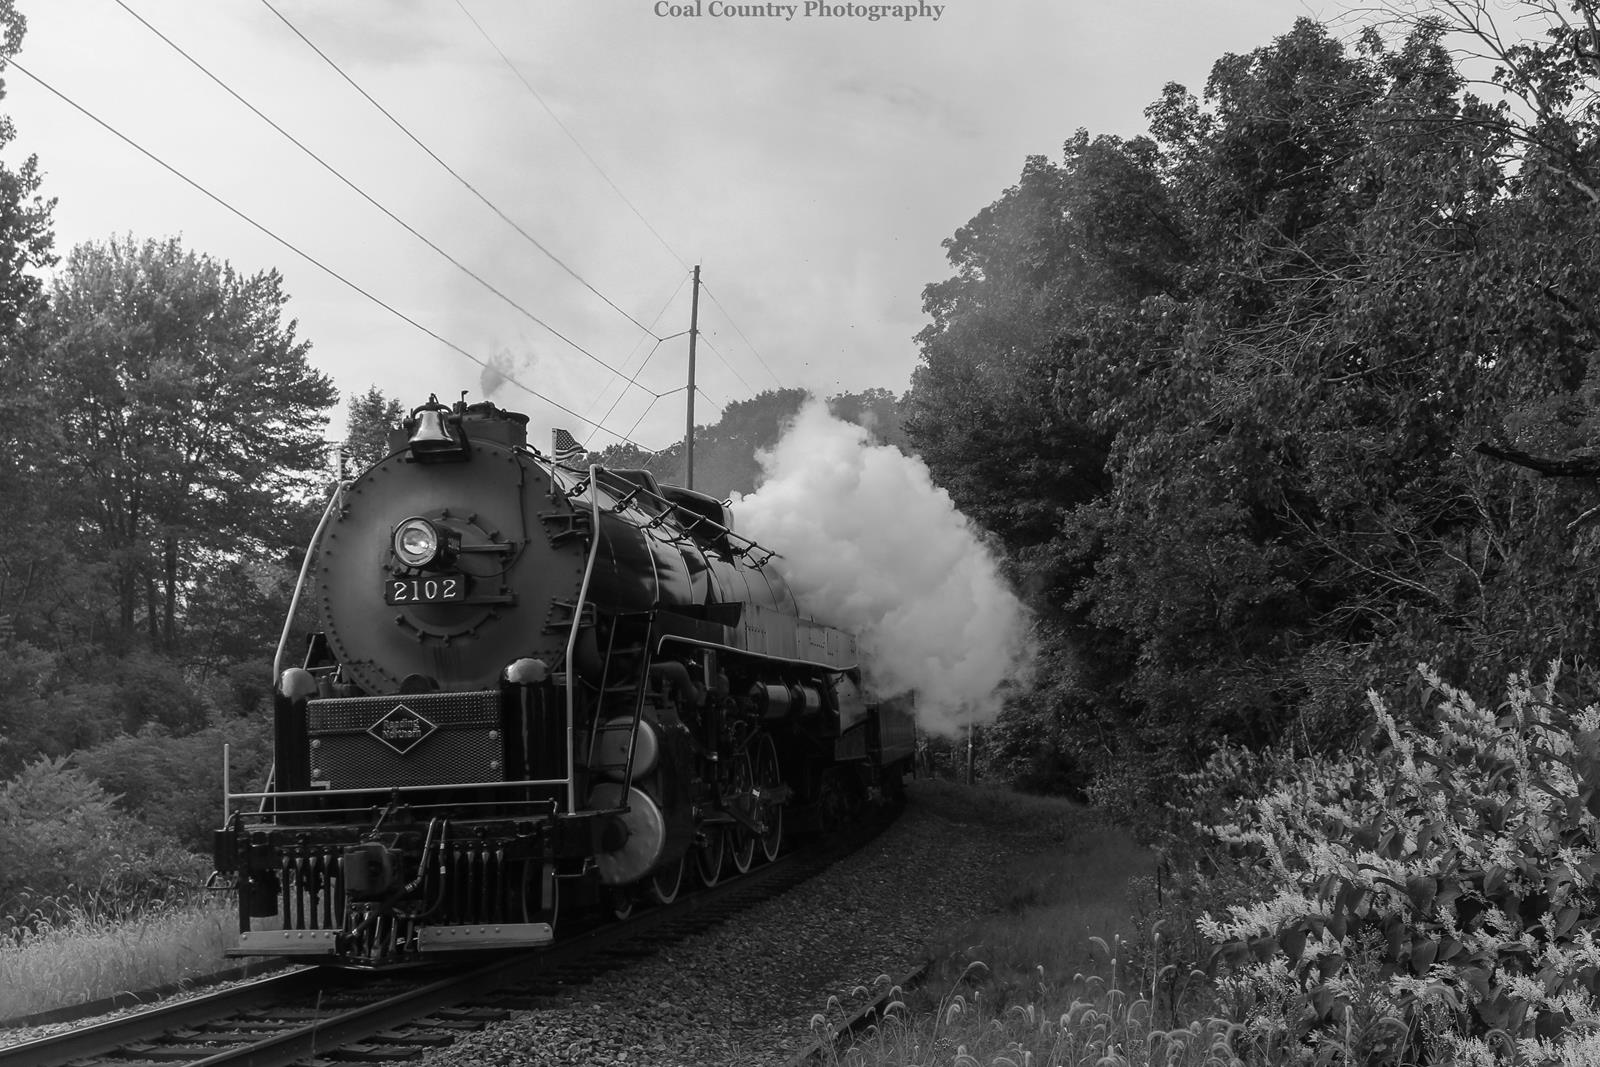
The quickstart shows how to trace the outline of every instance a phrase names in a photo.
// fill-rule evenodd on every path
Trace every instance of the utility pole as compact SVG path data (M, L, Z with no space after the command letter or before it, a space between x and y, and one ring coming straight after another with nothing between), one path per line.
M694 482L694 411L697 327L700 284L700 267L697 263L693 269L693 282L688 357L687 411L685 445L685 488L693 489Z

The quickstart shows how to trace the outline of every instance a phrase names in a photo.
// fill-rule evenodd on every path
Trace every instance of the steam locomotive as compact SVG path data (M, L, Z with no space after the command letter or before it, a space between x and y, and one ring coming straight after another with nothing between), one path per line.
M576 463L575 446L545 454L526 444L526 416L485 403L443 405L433 397L392 432L389 455L335 490L310 545L274 665L274 769L262 792L232 793L215 844L217 868L237 884L241 938L235 955L278 955L358 967L396 965L456 952L544 945L573 910L624 915L641 902L670 903L692 878L706 884L779 855L787 833L821 831L849 820L865 801L895 797L914 753L912 724L903 707L864 689L854 635L808 618L780 575L775 553L735 533L727 503L685 488L659 485L649 472ZM298 665L288 665L292 622L306 597L320 620Z

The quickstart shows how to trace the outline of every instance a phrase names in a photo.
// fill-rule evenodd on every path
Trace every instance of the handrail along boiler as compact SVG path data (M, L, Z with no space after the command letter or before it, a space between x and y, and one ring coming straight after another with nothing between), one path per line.
M290 955L360 966L408 962L451 950L511 948L549 943L562 910L588 904L625 912L637 900L671 901L690 870L707 883L777 854L788 826L819 830L847 818L864 797L895 794L913 753L911 722L897 704L877 701L862 687L854 635L808 618L771 562L776 554L735 533L726 503L687 489L659 485L648 472L573 465L570 452L546 455L526 445L526 416L487 403L443 405L432 398L391 434L391 453L332 494L294 594L311 598L320 621L300 666L285 666L289 624L274 669L274 770L264 792L229 795L230 819L216 835L217 869L234 874L240 898L240 954Z

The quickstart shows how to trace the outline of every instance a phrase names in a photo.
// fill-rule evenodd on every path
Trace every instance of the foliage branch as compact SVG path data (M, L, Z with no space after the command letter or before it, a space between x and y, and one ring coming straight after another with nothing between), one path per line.
M1514 675L1500 707L1488 707L1424 671L1429 705L1418 723L1403 722L1371 693L1373 751L1279 762L1264 792L1234 803L1228 820L1200 829L1255 873L1261 896L1203 924L1218 945L1222 998L1255 1041L1287 1038L1310 1059L1381 1063L1595 1062L1600 1045L1600 705L1575 706L1556 695L1557 666L1540 683ZM1205 787L1272 764L1235 752L1219 754L1195 784Z

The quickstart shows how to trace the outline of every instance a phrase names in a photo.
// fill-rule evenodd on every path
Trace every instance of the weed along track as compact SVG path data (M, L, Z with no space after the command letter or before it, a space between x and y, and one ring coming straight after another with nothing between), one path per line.
M838 1062L840 1051L864 1034L897 1006L904 1007L901 1002L907 991L921 984L929 969L925 962L913 968L896 983L880 982L868 997L849 1011L837 1023L830 1021L822 1012L813 1017L812 1029L821 1032L819 1036L785 1061L784 1067L808 1067L820 1063Z
M557 995L567 997L600 974L627 966L808 879L871 838L861 833L850 840L815 844L674 902L574 933L545 950L449 968L432 967L380 973L314 967L265 978L214 993L0 1050L0 1067L43 1067L173 1063L276 1067L320 1061L402 1061L452 1043L457 1036L506 1018L514 1010L536 1009Z

